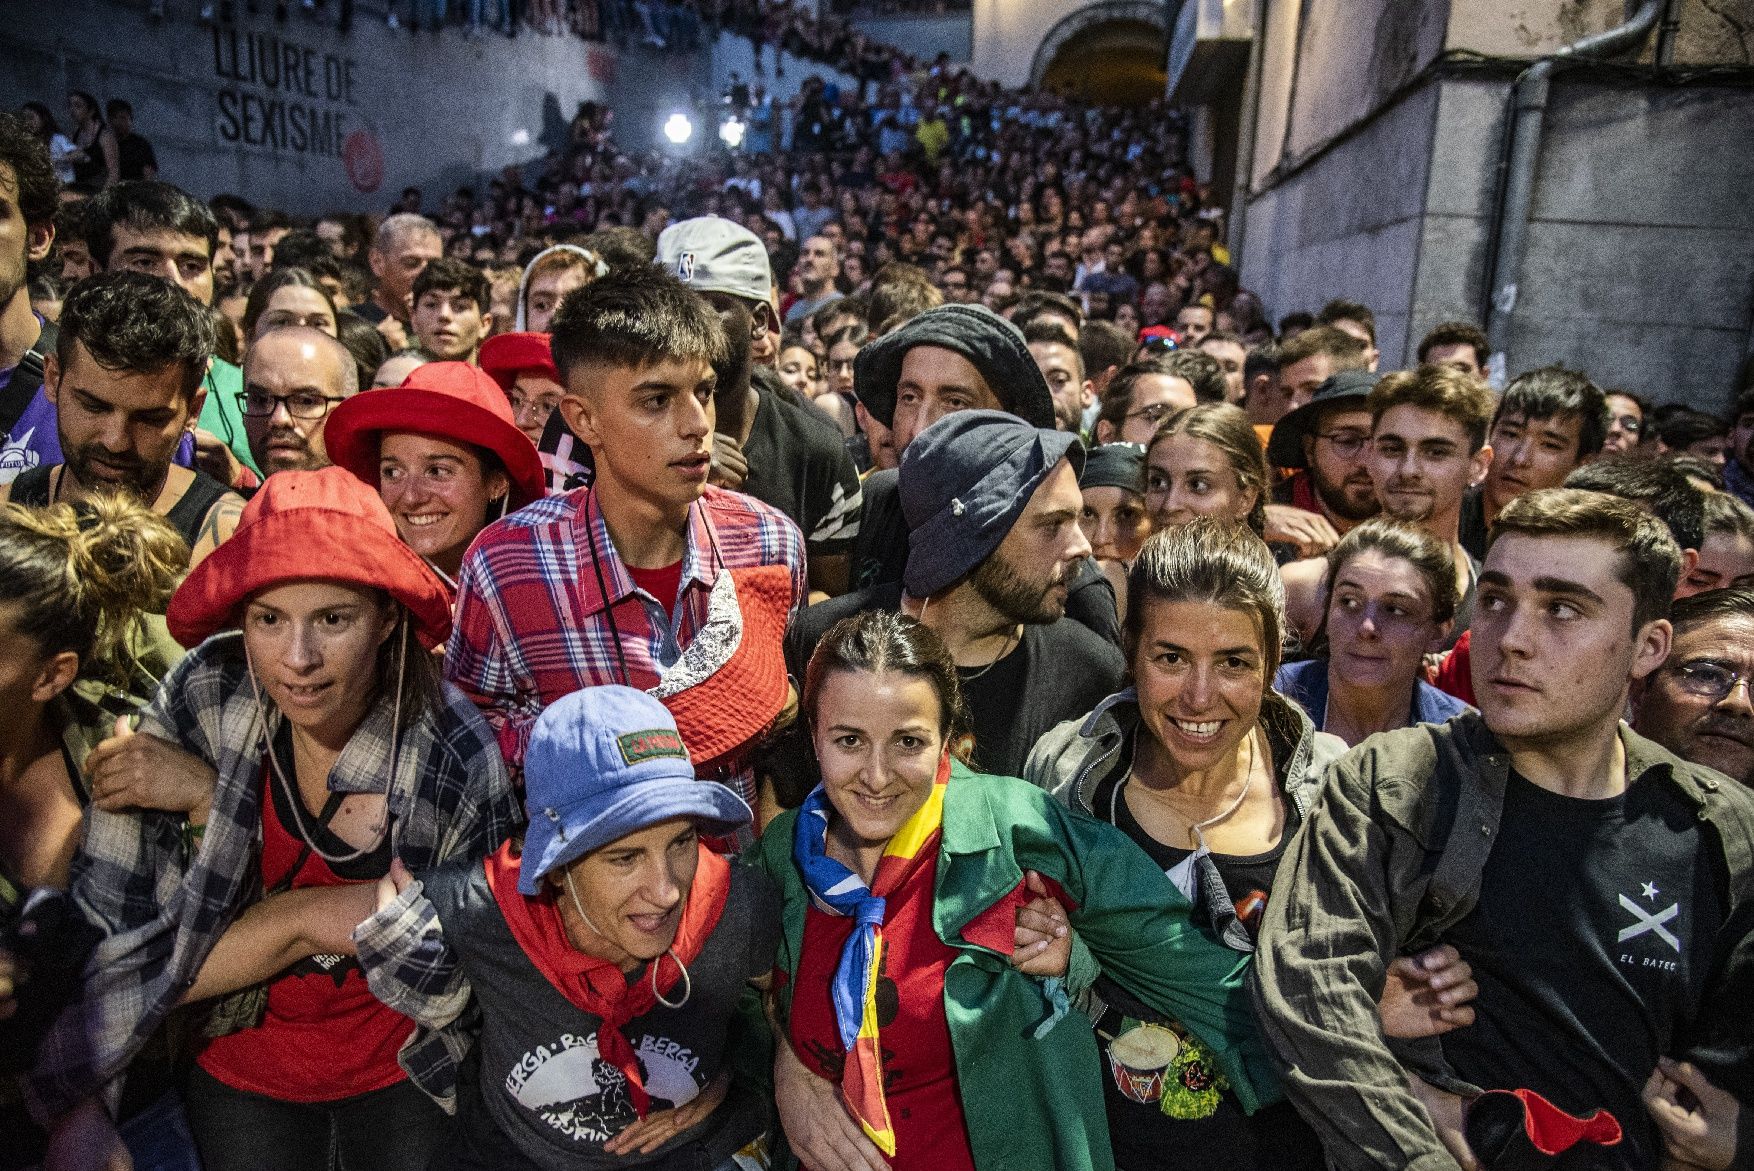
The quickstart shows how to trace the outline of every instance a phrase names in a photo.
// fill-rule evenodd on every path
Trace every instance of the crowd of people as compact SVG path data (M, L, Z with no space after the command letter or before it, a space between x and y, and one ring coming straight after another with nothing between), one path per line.
M770 1168L1728 1168L1754 1165L1743 1105L1754 1087L1754 373L1723 416L1612 371L1540 367L1491 384L1488 339L1467 321L1433 328L1403 369L1383 369L1370 307L1344 298L1271 316L1229 263L1221 214L1189 173L1175 116L1002 91L940 66L871 76L856 94L806 84L796 109L745 150L660 163L619 150L609 109L586 106L532 183L514 169L429 209L413 188L381 217L342 210L307 221L147 176L64 182L47 108L0 119L0 695L0 1168ZM76 168L112 161L79 98ZM753 128L766 95L731 95Z

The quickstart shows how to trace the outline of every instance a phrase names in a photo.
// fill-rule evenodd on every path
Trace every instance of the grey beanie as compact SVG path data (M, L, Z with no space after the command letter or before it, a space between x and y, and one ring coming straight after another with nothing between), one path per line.
M1145 494L1146 479L1145 466L1146 450L1134 444L1118 442L1096 446L1087 453L1080 477L1080 488L1109 487L1119 488L1141 496Z
M921 345L938 346L959 353L975 366L1006 411L1034 427L1053 428L1056 422L1051 393L1020 332L1014 324L980 305L955 303L928 310L860 350L855 359L855 396L884 427L892 427L903 358L908 350Z
M910 596L923 599L958 581L995 551L1025 509L1033 492L1062 459L1069 458L1076 473L1084 467L1084 448L1074 434L1034 427L1005 412L986 410L956 411L931 425L904 451L899 470L898 496L911 533L902 584Z

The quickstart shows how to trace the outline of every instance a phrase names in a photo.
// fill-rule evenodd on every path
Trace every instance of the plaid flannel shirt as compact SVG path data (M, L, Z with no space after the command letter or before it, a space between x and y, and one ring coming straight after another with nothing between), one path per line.
M445 658L446 676L482 708L513 771L520 770L534 720L548 704L583 687L620 683L648 690L677 659L706 619L709 594L720 570L783 564L791 570L793 615L807 597L804 543L797 526L781 512L749 496L709 487L691 510L675 615L637 586L613 545L591 486L541 500L484 529L468 553L460 572L455 624ZM746 772L718 779L754 805L753 778ZM616 649L617 631L629 678L623 679Z
M83 996L57 1020L41 1048L27 1087L28 1102L40 1121L53 1121L84 1099L109 1088L190 986L221 935L258 895L264 736L278 730L279 712L259 706L236 632L212 637L177 664L143 714L140 728L200 757L218 773L212 808L198 852L191 858L185 848L182 815L146 810L112 813L88 809L85 838L72 866L71 891L82 911L106 933L85 971ZM453 858L484 857L521 827L521 810L490 730L468 699L446 685L441 708L421 713L399 738L392 735L394 695L386 689L368 712L330 772L329 788L337 792L382 792L389 783L393 852L416 872ZM441 1036L419 1027L398 1054L403 1067L422 1088L440 1098L453 1090L443 1079L454 1071Z

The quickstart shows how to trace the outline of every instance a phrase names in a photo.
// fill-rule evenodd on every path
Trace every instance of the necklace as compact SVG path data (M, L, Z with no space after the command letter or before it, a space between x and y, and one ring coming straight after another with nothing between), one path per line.
M980 678L990 671L1010 654L1016 643L1020 640L1023 630L1022 624L1017 624L1013 629L999 655L987 664L971 672L963 673L963 669L959 668L959 673L964 682Z
M1226 820L1238 810L1246 798L1251 788L1255 759L1254 733L1250 732L1248 740L1249 753L1244 783L1236 798L1221 812L1202 821L1194 821L1165 798L1163 803L1184 820L1190 821L1189 837L1195 844L1195 849L1209 853L1203 830ZM1111 793L1108 814L1109 823L1118 827L1118 804L1122 791L1133 778L1134 773L1130 770Z

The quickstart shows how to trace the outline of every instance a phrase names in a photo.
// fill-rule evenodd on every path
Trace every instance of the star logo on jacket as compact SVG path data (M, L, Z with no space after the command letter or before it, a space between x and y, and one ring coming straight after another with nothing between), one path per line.
M1654 909L1661 893L1653 882L1646 881L1641 885L1640 896L1653 907L1649 910L1638 901L1623 893L1618 896L1619 906L1632 916L1632 922L1619 930L1618 941L1622 944L1649 935L1667 945L1678 955L1682 950L1681 942L1669 925L1673 923L1678 927L1679 909L1678 900L1662 910Z

